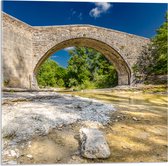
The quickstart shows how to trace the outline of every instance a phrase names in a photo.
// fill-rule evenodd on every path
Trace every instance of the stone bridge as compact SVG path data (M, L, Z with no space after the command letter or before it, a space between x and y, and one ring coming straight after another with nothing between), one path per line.
M132 66L136 63L138 56L140 56L144 45L150 42L149 39L142 37L110 29L88 25L79 25L57 26L31 26L3 12L2 17L2 47L3 69L3 85L7 87L32 89L37 88L36 74L40 65L50 56L57 51L64 48L72 46L84 46L93 48L102 53L115 67L118 73L118 85L129 85L133 83L134 78L132 70Z

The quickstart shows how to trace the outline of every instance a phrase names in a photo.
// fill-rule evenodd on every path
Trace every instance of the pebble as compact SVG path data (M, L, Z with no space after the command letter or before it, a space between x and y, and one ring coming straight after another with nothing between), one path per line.
M74 160L78 157L76 156L75 156L70 157Z
M131 118L136 121L137 121L139 120L135 117Z
M13 157L17 156L16 152L13 150L11 150L10 153L12 157Z
M30 154L26 155L28 158L32 159L34 157Z

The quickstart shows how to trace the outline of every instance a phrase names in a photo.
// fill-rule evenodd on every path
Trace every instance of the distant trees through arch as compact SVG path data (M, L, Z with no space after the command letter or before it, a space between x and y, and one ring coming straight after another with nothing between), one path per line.
M47 59L39 68L36 75L37 81L40 88L52 87L67 88L72 88L78 90L84 89L103 88L107 88L116 86L118 83L118 75L116 70L112 63L103 55L95 49L87 47L81 47L77 46L79 47L71 47L71 49L67 48L66 50L67 50L70 56L67 68L62 67L56 62L50 58Z

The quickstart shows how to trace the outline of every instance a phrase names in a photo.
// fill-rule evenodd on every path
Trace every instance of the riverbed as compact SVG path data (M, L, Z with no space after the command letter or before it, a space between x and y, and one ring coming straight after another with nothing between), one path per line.
M167 95L145 94L138 92L106 92L95 91L93 92L89 91L87 92L69 92L71 96L81 96L87 98L95 99L100 102L97 106L98 109L101 105L100 103L107 104L107 106L111 105L113 109L108 115L101 113L99 113L106 116L102 118L108 123L102 123L102 121L89 121L84 118L84 121L76 120L72 115L71 119L71 123L64 123L64 124L52 129L46 133L32 137L29 139L22 140L21 143L10 146L8 144L13 136L4 138L4 152L3 157L4 163L11 163L9 162L24 164L31 164L33 163L38 164L53 163L51 164L60 163L92 163L127 162L160 162L167 161ZM82 157L80 152L79 129L84 126L87 127L95 127L100 129L104 133L112 155L107 159L100 159L90 160ZM39 103L39 98L35 103L35 99L29 101L30 98L26 98L27 94L22 93L21 97L13 99L12 97L5 102L3 111L15 109L19 105L20 111L28 108L31 101L35 104ZM43 111L44 107L50 107L48 106L54 102L50 102L46 97L44 104L40 106L41 111ZM75 108L77 112L81 109L79 104L77 104ZM11 156L11 150L15 151L16 155ZM59 102L57 97L57 105L59 105L61 100ZM89 99L86 99L87 103L91 103ZM92 116L95 118L94 110ZM61 117L61 110L58 111ZM70 110L75 110L72 106ZM72 101L68 100L70 105ZM37 119L41 117L33 117ZM98 120L101 119L99 115ZM55 100L54 98L49 100ZM76 115L80 115L76 113Z

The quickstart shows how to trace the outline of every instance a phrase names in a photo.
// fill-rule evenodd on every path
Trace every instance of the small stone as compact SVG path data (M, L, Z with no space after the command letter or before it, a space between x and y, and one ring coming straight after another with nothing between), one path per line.
M102 132L97 129L86 128L83 128L81 129L80 130L81 149L81 152L82 156L88 158L92 159L99 158L108 158L110 155L110 150L108 145Z
M74 156L70 157L74 160L76 159L76 156Z
M34 157L30 154L26 155L28 158L32 159Z
M10 153L12 157L13 157L17 156L16 152L13 150L11 150Z
M80 153L80 151L79 150L75 152L74 155L79 155Z
M139 120L135 117L131 118L136 121L137 121Z
M59 157L58 156L57 161L61 161L61 158Z

